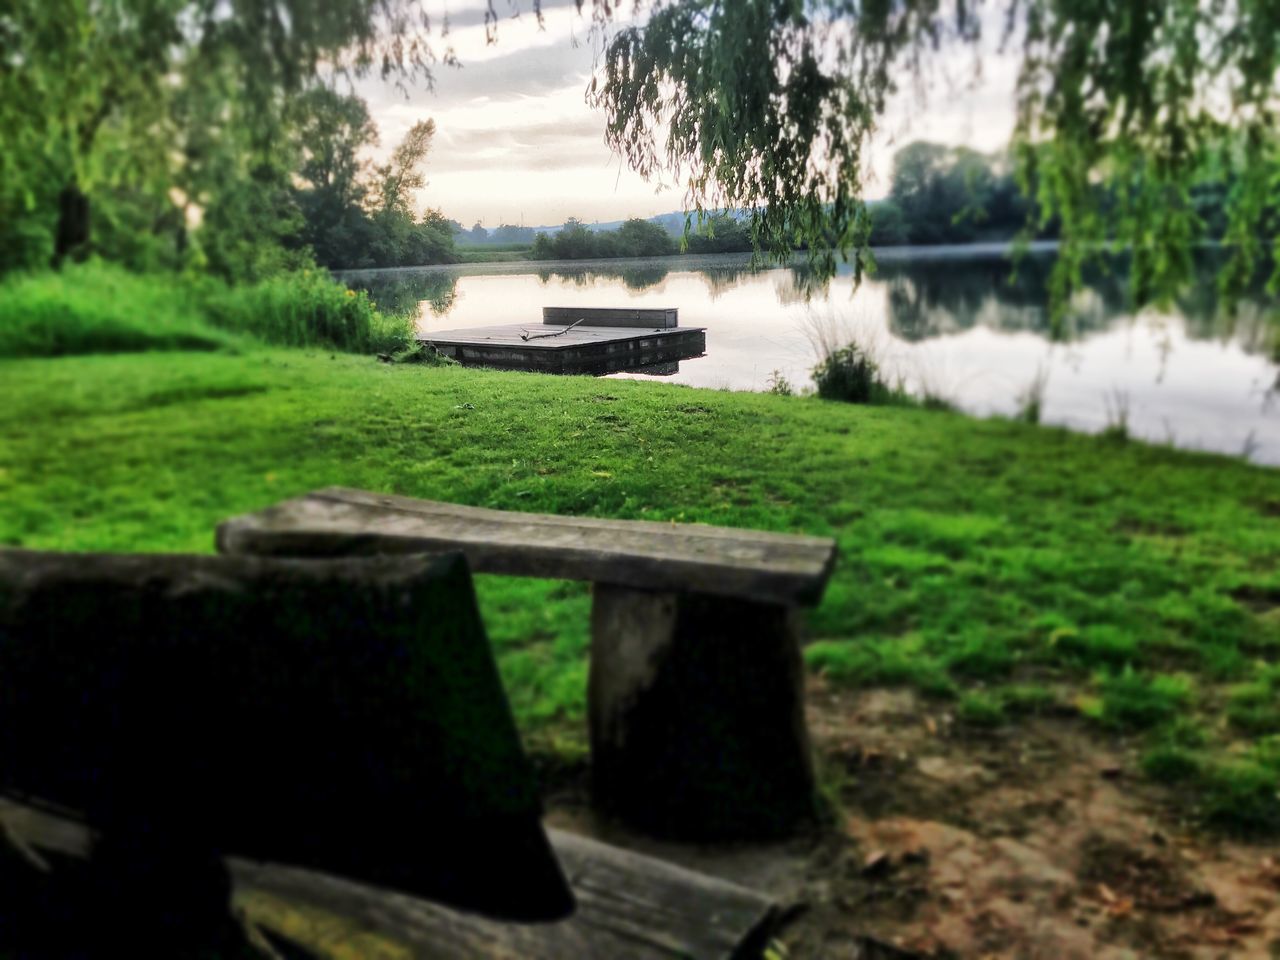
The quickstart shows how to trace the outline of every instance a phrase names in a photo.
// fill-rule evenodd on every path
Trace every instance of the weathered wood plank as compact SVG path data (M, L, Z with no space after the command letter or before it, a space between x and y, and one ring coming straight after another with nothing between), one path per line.
M658 860L564 832L548 830L552 846L574 890L578 908L572 917L555 923L530 925L497 922L417 899L299 869L235 859L229 861L237 901L251 922L280 932L323 954L326 940L335 940L335 927L350 939L387 942L387 955L408 953L421 960L564 960L578 957L617 960L741 960L757 956L779 920L779 907L763 894ZM83 858L88 853L89 832L79 823L0 799L0 828L33 850ZM336 919L313 945L296 929L280 929L281 907L295 906Z
M335 556L364 554L461 551L474 571L582 580L646 589L704 593L785 605L811 605L819 602L835 561L835 543L832 539L700 525L608 520L519 513L464 506L330 487L218 525L217 548L224 553L284 556Z
M589 325L605 327L648 327L671 328L678 326L678 308L601 308L579 307L543 307L543 323L551 325L566 325L585 319Z

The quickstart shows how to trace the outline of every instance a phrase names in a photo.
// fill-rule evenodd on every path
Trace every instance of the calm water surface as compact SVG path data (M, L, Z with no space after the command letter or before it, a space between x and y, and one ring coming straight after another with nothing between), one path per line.
M888 374L914 392L935 394L976 415L1013 415L1037 383L1042 388L1042 421L1093 432L1125 419L1131 435L1185 447L1246 455L1257 462L1280 465L1280 337L1268 317L1276 305L1261 298L1245 303L1233 318L1224 316L1213 294L1211 265L1205 264L1204 279L1174 310L1133 313L1126 308L1123 268L1093 277L1055 338L1044 307L1051 252L1033 253L1016 267L995 248L902 248L878 253L879 269L856 289L849 274L818 285L802 266L751 270L748 257L740 255L544 264L516 263L379 271L345 276L350 285L368 288L381 306L416 310L421 333L510 322L539 326L542 306L677 306L681 325L707 327L707 355L680 363L678 372L659 379L701 387L764 391L779 376L798 390L812 386L810 374L822 345L857 341L872 350Z

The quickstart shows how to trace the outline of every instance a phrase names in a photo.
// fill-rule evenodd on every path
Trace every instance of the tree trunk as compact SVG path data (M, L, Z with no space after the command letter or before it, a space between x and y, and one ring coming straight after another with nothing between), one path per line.
M69 257L75 258L83 254L89 244L90 230L90 202L77 183L73 181L65 186L59 195L59 215L55 240L54 261L55 265L60 265Z

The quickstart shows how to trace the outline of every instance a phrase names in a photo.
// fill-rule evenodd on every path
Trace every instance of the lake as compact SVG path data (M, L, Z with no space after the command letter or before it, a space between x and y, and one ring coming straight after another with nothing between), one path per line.
M1257 296L1226 317L1213 291L1211 254L1206 254L1202 280L1171 310L1127 310L1124 265L1092 274L1055 336L1044 304L1053 251L1041 246L1014 265L999 246L893 248L877 251L878 270L856 287L847 269L827 283L817 283L803 264L754 270L745 254L639 260L477 264L343 274L350 286L368 289L382 308L415 311L420 333L503 323L540 324L542 306L677 306L681 325L706 327L707 353L660 377L615 374L718 389L765 390L782 378L798 391L813 387L810 374L823 344L859 343L872 352L889 377L914 393L935 395L976 416L1015 415L1031 393L1041 397L1041 421L1093 433L1123 421L1131 435L1151 441L1245 456L1259 463L1280 464L1280 342L1275 326L1275 304Z

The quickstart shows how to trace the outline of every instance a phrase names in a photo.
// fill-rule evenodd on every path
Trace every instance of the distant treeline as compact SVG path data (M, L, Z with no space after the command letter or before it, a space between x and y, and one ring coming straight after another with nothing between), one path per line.
M1012 239L1031 222L1032 205L1021 193L1006 157L918 141L899 150L894 159L890 197L868 205L872 226L870 241L875 246L948 244ZM594 229L572 218L557 232L533 235L530 258L537 260L661 256L680 253L683 219L666 216L649 221L632 219L613 231ZM686 246L687 253L747 252L753 250L748 218L722 213L691 229ZM488 242L499 242L498 233L510 242L529 236L530 228L504 227L493 234L484 234ZM483 227L458 234L470 242L482 242ZM1056 224L1033 231L1039 237L1054 236Z
M660 224L650 220L630 219L615 230L592 230L580 221L572 218L555 234L537 233L529 257L535 260L571 260L609 258L666 256L681 252L680 238ZM720 214L709 219L700 229L689 236L685 252L695 254L751 251L752 245L749 229L745 223L727 214Z
M1033 206L1020 190L1008 157L1003 154L986 155L973 150L917 141L902 148L894 155L889 198L870 204L872 246L947 244L1011 240L1032 222ZM1056 235L1056 223L1032 232L1042 238Z
M901 148L894 156L889 197L867 204L871 223L870 244L876 246L960 244L978 242L1010 242L1024 232L1036 240L1057 238L1058 221L1041 222L1033 199L1024 194L1015 175L1011 159L1006 152L986 154L966 148L918 141ZM660 256L679 252L684 217L667 215L648 220L630 220L614 231L594 229L572 218L556 233L533 233L532 228L505 226L489 235L479 225L459 237L484 234L493 242L532 242L532 260ZM753 249L747 217L721 214L691 231L686 245L689 253L743 252ZM1220 237L1226 221L1223 212L1225 188L1210 184L1196 192L1196 210L1211 237Z

